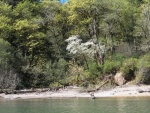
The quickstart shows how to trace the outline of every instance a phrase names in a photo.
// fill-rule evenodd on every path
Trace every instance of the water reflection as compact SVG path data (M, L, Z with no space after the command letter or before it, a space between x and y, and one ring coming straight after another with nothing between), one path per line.
M96 99L80 98L71 98L67 99L51 99L27 100L16 100L10 101L12 100L6 101L0 101L0 113L149 113L150 111L150 106L149 108L150 102L150 98L100 98Z
M126 103L124 99L117 99L117 104L119 105L117 105L119 112L120 113L126 113L125 109L127 108Z

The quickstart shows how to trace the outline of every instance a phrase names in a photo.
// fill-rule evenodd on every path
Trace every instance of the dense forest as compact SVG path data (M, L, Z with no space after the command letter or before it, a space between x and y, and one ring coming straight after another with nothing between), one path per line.
M139 83L150 84L150 4L149 0L69 0L64 4L62 4L56 0L51 1L49 0L44 0L41 2L38 0L0 0L0 88L5 89L40 88L68 85L75 85L83 87L88 87L102 83L106 80L114 77L117 72L121 72L126 81L134 81L134 83ZM110 81L112 85L115 84L112 78Z

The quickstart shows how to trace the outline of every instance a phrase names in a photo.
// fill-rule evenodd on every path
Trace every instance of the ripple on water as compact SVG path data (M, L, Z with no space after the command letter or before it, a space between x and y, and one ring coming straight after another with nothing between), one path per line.
M149 113L150 109L149 104L150 106L150 98L100 98L96 99L80 98L69 98L65 99L42 99L24 100L6 100L0 101L0 113Z

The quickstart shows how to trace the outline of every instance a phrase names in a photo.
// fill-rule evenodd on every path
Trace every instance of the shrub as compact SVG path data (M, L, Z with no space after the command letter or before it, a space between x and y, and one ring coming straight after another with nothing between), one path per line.
M125 58L125 56L121 54L116 54L115 55L114 54L112 58L115 62L116 61L122 62Z
M150 84L150 53L148 54L147 54L140 58L137 64L137 69L138 67L136 80L139 84L140 83Z
M98 65L94 62L90 63L89 64L89 68L88 73L89 71L90 75L92 75L96 77L99 77L97 76L101 75L102 71L102 65Z
M118 69L119 71L119 68L121 64L121 62L117 61L113 61L107 60L106 62L105 60L103 71L105 72L103 73L111 74L109 73L115 74Z
M125 79L125 80L129 81L135 78L135 74L136 66L137 59L135 58L131 58L124 60L121 68L120 69L121 73L122 72Z
M9 43L9 42L6 41L1 38L0 39L0 89L4 89L11 88L13 89L16 88L16 87L20 81L19 76L17 75L19 75L14 67L14 65L12 63L14 59L15 61L14 53L13 55L14 50L13 49Z

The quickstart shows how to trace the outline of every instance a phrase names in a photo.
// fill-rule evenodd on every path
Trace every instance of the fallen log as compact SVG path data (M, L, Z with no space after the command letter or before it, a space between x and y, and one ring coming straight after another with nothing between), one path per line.
M8 94L19 94L32 93L37 91L29 90L26 91L22 90L24 91L20 90L15 90L11 91L5 91L3 92L7 95Z
M110 81L108 80L106 81L96 89L97 91L100 90L101 86L102 87Z
M96 91L100 90L101 86L102 87L110 81L108 80L106 81L101 85L97 88L92 90L87 90L88 93L92 92L96 92Z

